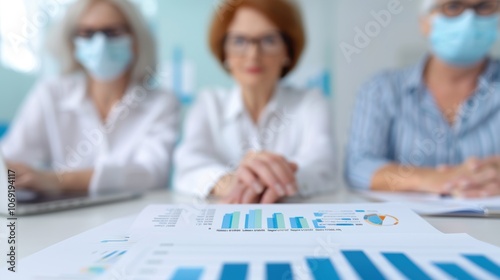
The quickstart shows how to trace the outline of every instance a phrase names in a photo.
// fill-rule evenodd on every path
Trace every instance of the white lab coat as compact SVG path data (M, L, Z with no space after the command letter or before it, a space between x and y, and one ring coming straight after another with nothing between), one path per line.
M184 137L175 153L174 189L201 197L209 195L215 183L224 175L235 170L247 152L263 150L279 154L299 165L299 169L296 175L299 185L299 193L305 196L333 189L336 172L336 163L330 111L328 101L320 92L299 90L283 86L279 86L261 116L257 126L250 118L243 103L241 90L237 87L230 91L224 90L209 91L201 93L185 120Z
M39 82L28 96L1 145L2 151L7 161L20 162L36 168L45 168L59 172L76 170L93 169L93 174L89 188L90 195L123 190L136 190L140 191L160 187L166 187L173 150L177 137L179 110L179 104L174 96L162 90L148 88L147 85L135 84L129 86L121 102L114 107L105 123L101 120L93 103L86 93L86 78L82 72Z

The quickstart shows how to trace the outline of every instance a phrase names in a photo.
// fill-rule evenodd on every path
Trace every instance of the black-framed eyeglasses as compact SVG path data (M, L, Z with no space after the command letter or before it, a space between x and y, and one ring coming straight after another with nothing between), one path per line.
M262 36L252 38L247 36L236 34L228 34L225 39L224 43L224 47L225 51L232 54L241 55L245 55L252 45L256 45L263 54L269 55L273 55L278 53L281 51L284 44L284 38L282 34L278 32L272 33Z
M446 2L442 4L436 5L433 9L434 11L438 11L442 14L448 17L455 17L459 16L467 10L471 9L474 10L477 15L482 16L490 16L500 11L500 0L488 0L479 2L475 4L466 3L465 1L452 1Z
M97 33L103 33L106 37L110 38L114 38L119 37L126 34L129 34L130 32L129 28L126 26L112 26L110 27L106 27L97 29L89 28L79 28L74 32L74 36L76 37L87 38L91 38Z

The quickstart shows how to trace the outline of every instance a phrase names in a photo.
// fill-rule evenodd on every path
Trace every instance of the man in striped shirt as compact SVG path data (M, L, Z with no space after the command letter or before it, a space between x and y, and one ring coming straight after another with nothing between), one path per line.
M353 188L392 191L411 191L447 194L463 197L479 197L500 195L500 60L491 59L488 55L497 38L499 22L500 0L423 0L424 6L420 28L429 39L431 52L415 66L408 69L381 73L362 87L355 107L346 164L346 179Z

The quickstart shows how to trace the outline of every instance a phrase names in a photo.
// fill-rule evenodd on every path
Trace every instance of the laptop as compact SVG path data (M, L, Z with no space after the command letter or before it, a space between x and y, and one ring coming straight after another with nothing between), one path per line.
M121 201L132 199L140 197L143 193L126 191L118 193L95 196L91 196L86 193L58 194L44 194L35 192L28 190L14 190L10 183L13 175L9 173L5 162L0 152L0 215L7 216L11 216L11 211L13 204L11 202L14 193L15 195L15 216L31 215L84 207Z

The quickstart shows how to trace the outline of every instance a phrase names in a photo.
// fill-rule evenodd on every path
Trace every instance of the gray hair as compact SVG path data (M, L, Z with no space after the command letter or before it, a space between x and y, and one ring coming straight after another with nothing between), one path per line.
M420 11L421 15L425 15L429 14L434 7L438 1L439 0L421 0L421 9Z
M63 74L68 74L83 70L82 66L75 60L74 53L74 45L73 41L75 29L82 14L94 3L100 1L105 1L115 6L124 16L129 26L137 48L138 54L135 59L132 70L132 79L137 80L142 80L147 79L155 75L156 71L157 61L156 43L146 21L137 7L127 0L78 0L69 6L61 22L55 25L48 44L48 48L59 62Z

